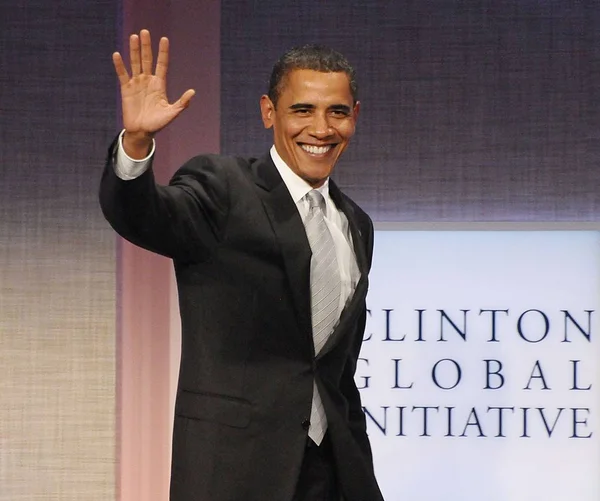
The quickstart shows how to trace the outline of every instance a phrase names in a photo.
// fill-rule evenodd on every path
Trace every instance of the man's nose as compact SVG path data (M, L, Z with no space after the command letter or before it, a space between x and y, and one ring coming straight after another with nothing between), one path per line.
M321 138L327 137L333 134L333 130L326 114L315 114L311 126L311 133L314 137Z

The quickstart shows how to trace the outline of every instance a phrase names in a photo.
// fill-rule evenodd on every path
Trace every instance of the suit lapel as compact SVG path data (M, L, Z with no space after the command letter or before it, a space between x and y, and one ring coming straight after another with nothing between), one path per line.
M312 328L310 306L310 266L311 252L302 220L295 204L286 186L271 159L270 154L254 163L252 167L254 172L255 182L259 188L258 192L266 212L279 243L289 281L292 296L300 329L305 332L310 343L307 345L312 347Z
M357 219L353 208L345 199L342 193L334 182L330 179L329 186L330 195L336 206L340 210L344 213L348 221L351 234L358 267L361 274L361 278L365 276L368 272L367 258L365 252L365 238L362 234L360 229L357 224Z

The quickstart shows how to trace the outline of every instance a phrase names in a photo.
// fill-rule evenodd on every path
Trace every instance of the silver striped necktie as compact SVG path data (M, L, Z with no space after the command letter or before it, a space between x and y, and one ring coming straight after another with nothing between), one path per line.
M316 190L311 190L306 196L310 205L308 214L304 223L307 236L312 253L310 272L311 306L313 338L315 355L321 350L339 319L339 305L341 290L341 281L334 243L333 239L324 219L323 209L325 205L325 200L321 193ZM327 421L322 402L315 381L314 384L310 421L309 436L316 444L320 444L325 434L327 427Z

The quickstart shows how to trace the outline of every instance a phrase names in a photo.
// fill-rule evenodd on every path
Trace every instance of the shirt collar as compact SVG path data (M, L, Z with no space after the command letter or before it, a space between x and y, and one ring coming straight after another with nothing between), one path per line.
M313 189L308 183L294 172L291 169L279 155L274 145L273 145L270 151L270 155L290 194L296 204L305 197L307 193ZM329 199L329 178L328 177L322 187L314 188L322 194L326 201Z

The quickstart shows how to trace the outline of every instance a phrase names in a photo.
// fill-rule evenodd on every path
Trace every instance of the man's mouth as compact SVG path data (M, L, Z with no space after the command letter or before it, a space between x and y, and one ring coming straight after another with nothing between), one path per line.
M301 144L300 147L306 152L312 155L323 155L329 152L334 146L335 145L331 144L321 146L317 146L305 144Z

